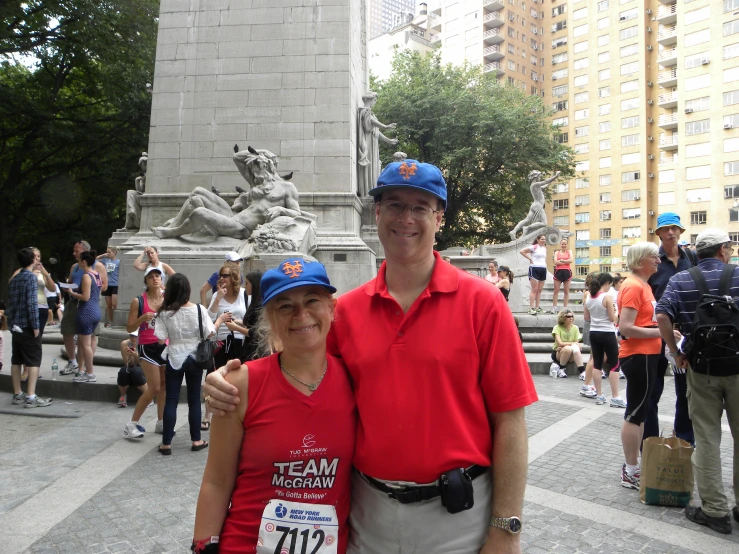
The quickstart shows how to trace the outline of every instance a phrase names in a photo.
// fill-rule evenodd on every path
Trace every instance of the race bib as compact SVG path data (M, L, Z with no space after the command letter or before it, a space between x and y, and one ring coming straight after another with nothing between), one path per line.
M653 311L652 318L652 322L657 323L657 319L656 308L657 302L655 301L651 301Z
M265 507L260 525L256 553L261 554L337 554L339 530L338 520L335 507L330 505L300 503L273 499Z
M109 273L111 273L115 272L117 266L113 263L107 263L105 267L106 267L106 271Z

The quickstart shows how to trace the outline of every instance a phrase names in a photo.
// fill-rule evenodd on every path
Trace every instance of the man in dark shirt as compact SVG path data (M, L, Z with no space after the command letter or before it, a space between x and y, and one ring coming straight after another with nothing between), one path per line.
M44 407L50 404L52 400L39 397L34 393L38 376L42 350L39 334L38 295L38 280L33 272L34 260L34 252L29 248L20 249L17 258L22 270L10 280L8 291L8 326L11 331L12 342L11 373L13 392L12 404L17 405L25 404L26 408ZM21 372L24 364L28 372L27 393L21 391Z
M681 234L686 230L681 224L679 214L668 212L659 215L655 233L660 237L661 243L659 254L661 262L656 273L648 281L656 300L659 301L671 277L681 271L688 269L697 263L694 252L682 249L678 244ZM674 378L676 397L674 428L677 436L689 442L694 443L692 424L688 414L686 393L687 387L685 371L677 367L674 371ZM664 379L668 365L668 362L664 355L664 341L661 354L658 361L657 372L655 383L644 425L644 439L659 435L658 406L664 387Z
M707 526L718 532L728 534L732 529L729 512L729 505L723 484L720 447L722 418L725 409L731 434L736 438L739 433L739 378L736 374L737 368L729 357L729 372L725 371L727 364L712 366L710 374L699 364L687 369L687 383L691 393L689 402L695 428L695 440L696 448L692 459L701 507L688 506L685 511L686 517L693 522ZM671 278L656 308L657 319L662 336L677 365L683 368L688 368L688 362L684 354L678 351L677 343L673 333L673 324L680 325L682 333L690 332L701 295L690 272L682 272ZM730 260L735 247L727 232L719 229L707 229L696 238L697 254L700 260L698 267L705 281L710 294L719 295L719 284L725 266ZM739 269L734 265L729 293L739 307ZM739 478L739 456L735 443L734 454L734 485ZM734 502L739 505L739 487L734 487ZM734 505L733 517L739 522L739 508Z

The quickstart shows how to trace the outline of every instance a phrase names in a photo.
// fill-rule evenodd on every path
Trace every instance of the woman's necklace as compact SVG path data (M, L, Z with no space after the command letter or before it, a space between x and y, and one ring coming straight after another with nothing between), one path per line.
M310 392L315 392L324 378L326 374L327 370L327 361L324 366L323 374L321 376L315 383L308 383L300 379L285 369L280 362L280 368L286 375L308 388Z

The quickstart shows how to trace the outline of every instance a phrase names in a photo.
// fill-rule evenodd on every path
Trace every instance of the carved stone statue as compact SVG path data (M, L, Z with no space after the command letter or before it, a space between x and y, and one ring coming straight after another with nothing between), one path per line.
M251 188L247 191L237 187L239 195L232 206L216 194L201 187L195 187L177 215L160 227L152 228L153 233L160 238L170 238L204 232L217 236L226 236L238 239L250 239L254 251L296 251L306 244L305 235L314 236L314 224L316 217L312 214L301 211L298 201L299 195L295 186L277 174L278 157L268 150L257 150L251 147L241 152L236 145L233 161Z
M395 129L396 124L392 123L387 125L381 123L372 113L372 109L377 99L377 92L368 92L362 96L365 106L358 109L358 162L358 188L357 195L366 196L369 190L374 187L380 172L381 167L379 155L379 140L391 145L396 145L399 140L386 137L381 130Z
M141 207L140 200L145 191L146 177L146 172L148 157L148 152L142 152L138 164L143 173L135 179L135 189L127 191L126 206L126 219L124 229L131 230L140 228Z
M543 190L561 174L558 170L553 177L543 181L538 180L544 175L540 171L534 170L529 173L528 178L530 182L530 189L533 199L531 206L527 215L523 220L518 223L510 233L511 238L515 241L518 230L522 230L522 234L525 235L534 230L544 227L548 225L546 214L544 209L545 201Z

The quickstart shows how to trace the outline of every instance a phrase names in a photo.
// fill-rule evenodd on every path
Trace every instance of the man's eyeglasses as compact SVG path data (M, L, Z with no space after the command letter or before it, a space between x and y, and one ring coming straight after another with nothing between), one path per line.
M431 207L423 205L411 205L395 200L383 200L378 203L382 209L392 216L396 217L402 215L409 208L412 216L416 220L430 220L434 215L442 210L433 210Z
M219 273L219 277L222 278L227 278L231 276L231 274L229 273Z

